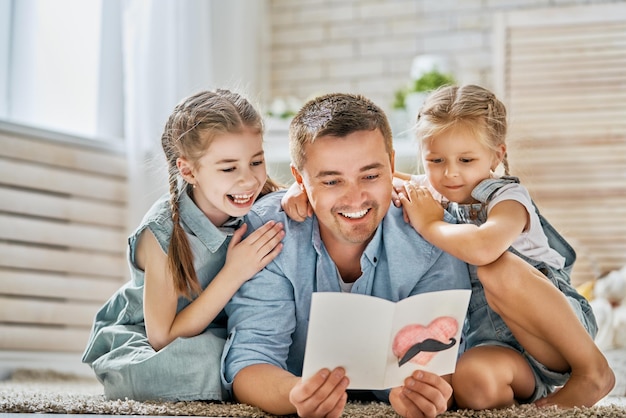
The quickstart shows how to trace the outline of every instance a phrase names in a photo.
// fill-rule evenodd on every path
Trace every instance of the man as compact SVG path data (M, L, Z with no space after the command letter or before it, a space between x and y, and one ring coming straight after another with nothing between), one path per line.
M309 101L293 119L290 128L290 145L293 174L297 183L307 195L313 214L302 223L289 219L281 208L281 192L262 198L248 215L249 226L253 229L272 219L283 223L286 234L282 251L273 262L244 284L226 307L229 318L229 336L223 356L223 380L238 401L257 406L270 413L279 415L296 413L301 416L340 417L347 400L349 379L343 368L323 369L305 381L300 378L302 367L312 292L324 291L360 293L397 301L418 293L470 287L466 264L435 248L420 237L403 219L402 210L391 205L394 162L391 131L384 111L363 96L344 94L330 94ZM450 404L452 391L447 378L420 371L407 377L402 387L393 388L388 395L391 405L401 416L432 417L445 411Z

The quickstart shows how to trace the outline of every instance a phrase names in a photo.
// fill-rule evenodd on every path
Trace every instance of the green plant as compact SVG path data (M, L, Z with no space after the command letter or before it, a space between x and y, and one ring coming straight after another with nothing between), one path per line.
M394 98L392 104L392 108L395 109L404 109L405 107L405 99L408 92L408 88L399 88L401 89L397 89L394 93Z
M436 68L430 71L425 73L419 78L413 81L412 88L409 90L412 92L426 92L431 91L442 86L453 84L455 83L455 79L452 75L439 72Z
M283 119L290 119L296 114L299 109L301 105L299 101L293 97L282 98L284 97L276 97L272 102L267 112L267 115L274 118Z
M457 82L451 74L442 73L436 69L423 73L421 77L410 82L407 87L397 89L394 93L394 98L392 104L392 109L406 109L406 96L411 93L425 92L429 92L442 86L454 84Z

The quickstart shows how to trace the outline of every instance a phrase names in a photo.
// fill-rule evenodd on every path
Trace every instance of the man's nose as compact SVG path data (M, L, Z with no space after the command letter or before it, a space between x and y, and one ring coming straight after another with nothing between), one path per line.
M346 198L353 204L360 203L366 199L366 188L358 183L353 183L347 186Z

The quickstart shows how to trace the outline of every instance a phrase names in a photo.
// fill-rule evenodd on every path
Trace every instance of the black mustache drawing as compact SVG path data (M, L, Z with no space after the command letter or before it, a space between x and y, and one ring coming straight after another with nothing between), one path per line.
M456 338L450 338L450 342L446 344L437 340L429 338L421 342L419 342L410 347L402 358L399 360L398 365L399 367L408 362L420 352L436 352L443 351L454 346L456 343Z

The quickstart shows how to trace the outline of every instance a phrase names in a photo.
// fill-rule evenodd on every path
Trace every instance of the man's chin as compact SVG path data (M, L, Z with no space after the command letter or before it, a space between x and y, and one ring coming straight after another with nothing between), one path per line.
M376 229L377 228L373 227L369 224L360 225L352 227L348 229L343 228L342 234L345 240L346 241L353 244L361 244L369 241L372 237Z

